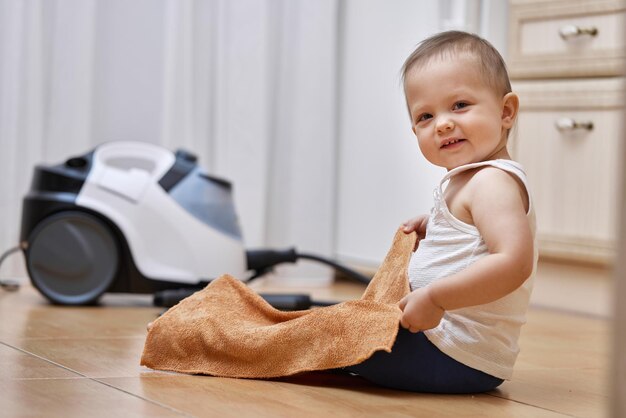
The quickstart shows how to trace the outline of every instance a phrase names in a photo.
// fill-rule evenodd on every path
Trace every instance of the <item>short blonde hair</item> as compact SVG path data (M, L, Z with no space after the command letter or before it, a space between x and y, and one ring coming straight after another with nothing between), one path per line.
M454 58L461 54L465 54L475 57L484 80L497 94L503 97L512 90L505 62L499 52L486 40L474 34L460 31L445 31L423 40L406 60L403 65L401 73L403 87L406 80L407 73L412 69L421 67L429 62L434 58Z

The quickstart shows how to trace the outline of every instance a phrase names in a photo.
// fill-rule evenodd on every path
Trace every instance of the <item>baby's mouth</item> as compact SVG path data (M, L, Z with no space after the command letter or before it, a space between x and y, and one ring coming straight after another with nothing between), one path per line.
M456 146L465 141L465 139L449 139L451 140L447 140L442 143L441 148L450 148Z

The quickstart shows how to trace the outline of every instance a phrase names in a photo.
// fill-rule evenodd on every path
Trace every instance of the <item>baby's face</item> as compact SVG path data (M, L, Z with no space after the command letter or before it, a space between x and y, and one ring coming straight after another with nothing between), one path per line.
M421 67L411 69L405 76L405 92L413 130L417 138L421 150L426 159L436 165L451 169L466 164L499 158L509 158L506 148L506 130L512 127L513 119L506 116L506 98L500 97L485 81L474 58L468 56L452 60L443 58L435 58Z

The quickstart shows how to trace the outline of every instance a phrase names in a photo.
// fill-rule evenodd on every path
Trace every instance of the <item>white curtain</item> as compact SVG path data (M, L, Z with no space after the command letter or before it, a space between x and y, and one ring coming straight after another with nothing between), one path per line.
M34 164L60 162L71 155L83 153L100 143L115 140L138 140L160 144L172 150L181 146L197 154L205 169L233 181L237 207L248 247L297 245L301 249L332 257L335 189L337 24L338 0L133 0L0 0L0 251L18 244L21 201L28 189ZM0 277L24 276L23 260L13 256L0 272ZM294 274L317 277L327 271L308 266Z

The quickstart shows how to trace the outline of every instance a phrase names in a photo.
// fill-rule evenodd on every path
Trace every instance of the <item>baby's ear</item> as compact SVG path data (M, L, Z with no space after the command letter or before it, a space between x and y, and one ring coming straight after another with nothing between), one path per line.
M513 127L519 108L519 100L518 96L514 93L510 92L505 95L502 100L503 105L502 110L502 123L504 128L509 129Z

